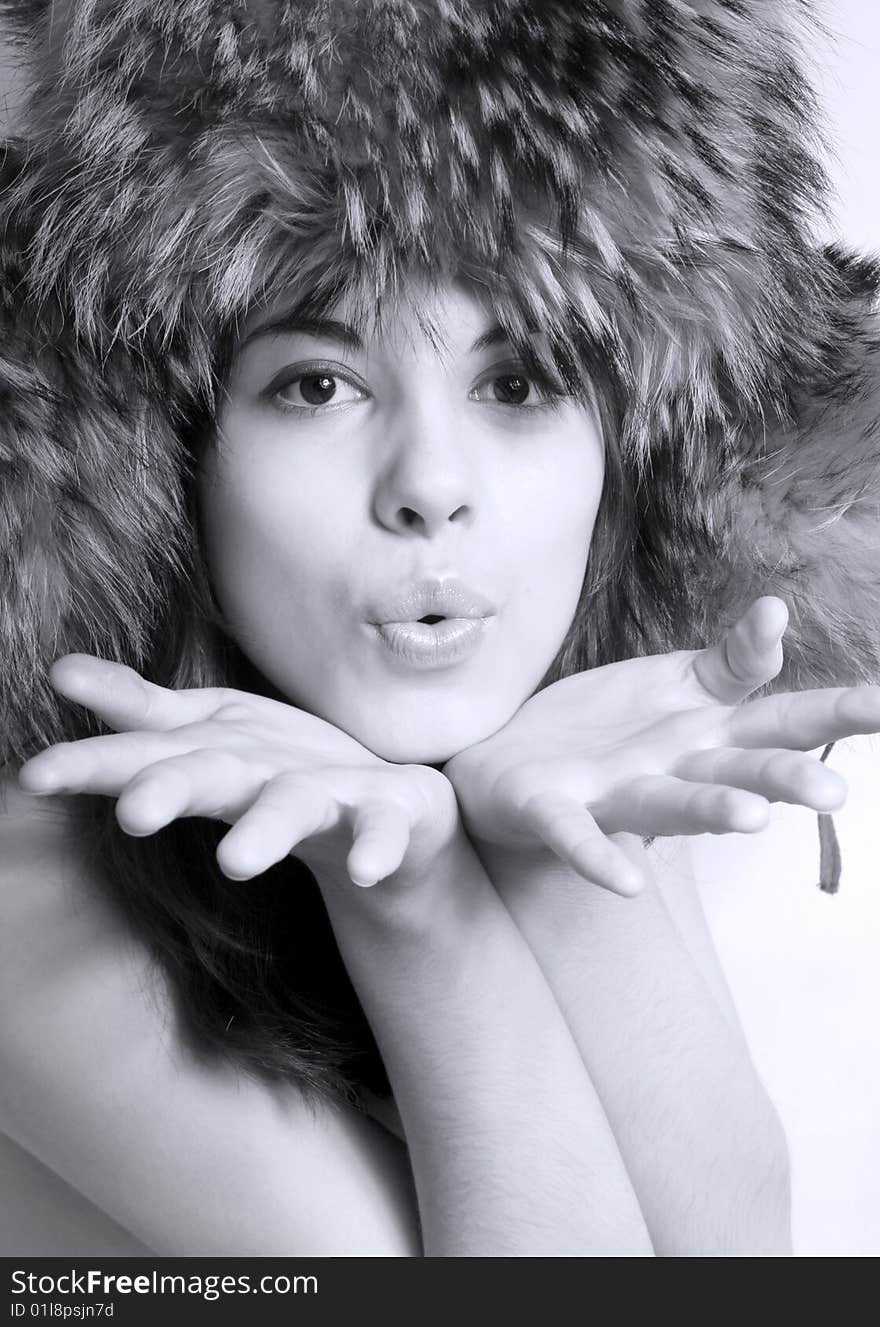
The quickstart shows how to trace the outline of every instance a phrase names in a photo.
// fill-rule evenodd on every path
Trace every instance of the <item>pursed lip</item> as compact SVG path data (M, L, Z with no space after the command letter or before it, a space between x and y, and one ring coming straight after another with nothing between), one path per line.
M490 600L457 578L421 580L383 598L369 607L368 621L377 626L393 623L418 622L426 616L436 616L448 619L473 619L491 617L497 610Z

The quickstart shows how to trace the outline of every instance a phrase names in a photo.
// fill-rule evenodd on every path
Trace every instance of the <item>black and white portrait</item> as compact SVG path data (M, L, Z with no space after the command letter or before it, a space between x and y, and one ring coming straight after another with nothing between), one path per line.
M868 1256L880 1254L880 1078L876 806L880 780L880 382L877 106L880 16L855 0L4 0L0 14L0 1255L18 1258Z

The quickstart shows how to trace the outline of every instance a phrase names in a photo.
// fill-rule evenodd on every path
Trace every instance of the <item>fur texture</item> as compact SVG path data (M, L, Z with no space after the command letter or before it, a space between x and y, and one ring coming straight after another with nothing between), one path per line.
M482 286L515 336L533 320L550 332L556 353L575 386L598 365L614 387L622 445L641 486L628 600L635 607L625 649L636 651L702 642L757 592L780 592L793 609L789 682L878 677L878 347L872 320L878 275L870 263L815 245L811 231L824 199L812 95L801 71L797 33L811 16L801 0L593 0L535 5L532 0L386 0L368 5L326 0L33 0L2 5L32 72L32 92L3 156L0 224L0 580L3 759L20 759L48 741L83 731L44 681L50 660L71 649L93 650L155 671L163 602L189 599L194 622L211 616L197 568L187 495L191 436L208 422L217 387L218 345L260 295L291 284L326 298L343 288L360 290L366 310L379 309L408 278L464 275ZM161 680L181 682L170 662Z
M31 278L41 297L60 289L77 331L93 346L149 330L167 338L185 327L193 365L209 376L211 330L243 309L293 250L300 284L363 281L370 302L417 267L442 275L473 263L511 303L510 320L536 319L578 358L584 340L598 344L655 419L672 406L697 419L723 414L724 378L752 400L782 387L792 366L811 366L816 349L804 323L822 319L826 286L803 223L821 200L824 183L814 152L813 96L799 70L792 27L809 13L801 0L703 0L533 5L529 0L386 0L371 4L269 0L84 0L47 4L7 5L29 37L35 90L25 122L29 162L13 201L33 227Z

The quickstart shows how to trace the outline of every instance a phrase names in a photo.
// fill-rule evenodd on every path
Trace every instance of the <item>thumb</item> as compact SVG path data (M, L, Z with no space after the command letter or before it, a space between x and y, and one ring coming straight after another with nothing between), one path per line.
M788 622L788 609L781 599L765 595L755 601L718 644L695 653L693 666L698 682L713 700L730 704L739 702L778 675L783 663L782 641Z
M69 654L55 661L50 670L50 680L54 689L66 698L89 709L115 731L144 730L163 731L212 718L229 695L221 687L177 691L155 685L126 665L84 654Z

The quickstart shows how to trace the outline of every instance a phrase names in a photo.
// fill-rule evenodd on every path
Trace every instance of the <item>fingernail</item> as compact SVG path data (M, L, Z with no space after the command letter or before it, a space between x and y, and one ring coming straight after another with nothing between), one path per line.
M349 871L350 878L353 884L359 888L365 889L374 887L379 881L375 878L370 878L366 877L358 878Z
M643 877L639 874L633 874L620 877L617 883L617 891L622 897L631 898L636 896L642 892L645 883Z
M64 790L64 783L48 772L44 772L37 775L25 775L25 781L22 781L22 775L20 771L18 784L22 791L32 796L48 796ZM27 780L29 778L37 777L37 786L29 786Z

